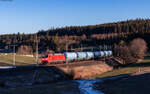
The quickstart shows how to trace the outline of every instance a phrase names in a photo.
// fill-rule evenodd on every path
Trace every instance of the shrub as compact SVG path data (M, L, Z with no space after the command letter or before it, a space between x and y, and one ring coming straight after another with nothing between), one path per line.
M125 46L119 46L116 48L115 48L114 52L115 50L115 56L120 57L118 58L122 59L123 63L122 61L122 64L133 63L134 62L134 58L132 57L129 49L128 46L124 45Z
M147 50L147 46L146 42L142 39L140 38L136 38L138 39L134 39L134 40L130 42L129 47L131 54L135 59L136 57L136 60L141 59L143 59L146 51Z
M123 64L135 63L136 62L140 59L143 59L146 51L147 50L147 46L146 42L142 39L140 38L136 38L138 39L135 39L128 44L130 45L125 44L121 44L118 46L114 48L114 56L118 57L123 60Z

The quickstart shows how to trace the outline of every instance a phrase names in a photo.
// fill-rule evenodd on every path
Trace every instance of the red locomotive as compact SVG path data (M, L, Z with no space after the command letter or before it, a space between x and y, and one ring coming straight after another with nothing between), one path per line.
M47 56L43 57L42 58L42 62L44 63L57 62L65 62L66 58L65 58L64 54L48 54Z

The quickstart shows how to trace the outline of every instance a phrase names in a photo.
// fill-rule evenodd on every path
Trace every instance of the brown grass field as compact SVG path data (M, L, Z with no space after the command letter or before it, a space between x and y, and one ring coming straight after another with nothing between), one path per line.
M16 55L15 58L16 56L16 64L17 66L24 65L31 65L36 64L36 62L35 57L24 56L20 55ZM13 54L10 54L6 55L0 55L0 66L9 66L13 65ZM42 62L40 60L42 59L39 58L39 62Z

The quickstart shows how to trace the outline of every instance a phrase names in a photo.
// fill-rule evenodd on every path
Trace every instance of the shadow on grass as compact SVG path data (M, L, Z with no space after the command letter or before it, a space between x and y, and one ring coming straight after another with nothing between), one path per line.
M110 79L106 78L106 80L101 83L96 83L97 88L103 91L104 93L109 94L149 94L150 87L149 86L150 82L149 77L150 79L150 73L144 73L146 74L132 75L126 75L128 76L118 75L123 77L116 79ZM113 77L108 77L111 78ZM116 77L118 77L117 75Z
M32 85L39 84L47 84L61 81L68 80L72 80L73 78L73 72L70 73L72 74L68 74L66 73L62 70L57 67L53 66L17 66L16 68L0 69L0 87L21 87L29 83ZM8 82L9 82L9 84L5 84Z
M0 66L12 66L12 64L4 63L5 62L0 62Z
M150 60L150 56L145 56L144 59L146 60Z
M16 66L26 66L37 65L35 64L30 64L22 62L15 62ZM0 66L13 66L13 61L12 63L8 63L0 62Z
M130 64L122 66L123 67L150 67L150 63L145 63L141 62L141 63Z

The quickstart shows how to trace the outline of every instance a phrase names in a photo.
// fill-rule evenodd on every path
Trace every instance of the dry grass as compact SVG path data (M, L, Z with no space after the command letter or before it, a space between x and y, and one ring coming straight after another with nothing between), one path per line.
M35 62L35 58L33 57L26 56L16 55L16 65L28 65L37 64ZM11 54L7 54L9 55L0 55L0 66L9 66L13 65L13 55ZM40 60L39 61L40 63Z
M130 74L141 71L145 70L150 69L150 55L146 55L148 56L145 56L144 60L142 62L134 64L129 65L118 69L114 69L113 71L104 73L99 75L94 75L90 78L100 78L107 77L116 76L122 74Z

